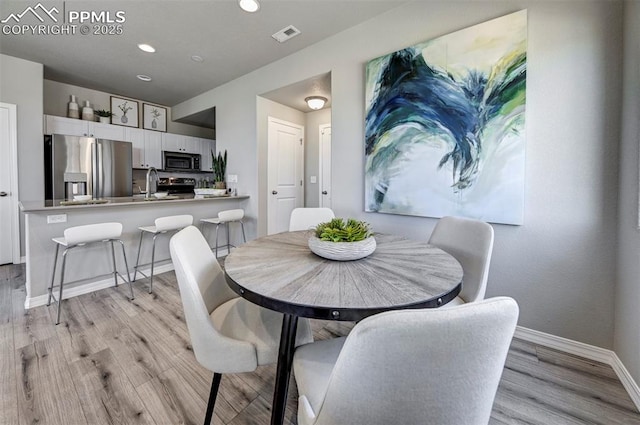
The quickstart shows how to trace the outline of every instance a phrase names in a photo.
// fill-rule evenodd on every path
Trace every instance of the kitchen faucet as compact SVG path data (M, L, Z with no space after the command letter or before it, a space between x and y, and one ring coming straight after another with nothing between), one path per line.
M156 168L154 167L149 167L146 176L146 191L145 196L146 198L150 198L151 194L151 174L152 172L155 174L156 188L156 192L157 190L157 184L159 180L158 174Z

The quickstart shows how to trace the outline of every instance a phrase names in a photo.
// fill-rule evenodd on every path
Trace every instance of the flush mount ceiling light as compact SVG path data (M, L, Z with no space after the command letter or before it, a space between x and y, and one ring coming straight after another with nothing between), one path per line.
M152 78L149 76L141 74L140 74L136 76L139 80L146 82L148 82L152 81Z
M239 3L240 8L247 12L252 13L258 11L260 7L260 3L256 0L238 0L238 5Z
M194 55L190 58L195 62L196 62L200 63L204 61L204 60L201 56L197 55Z
M314 110L318 110L323 108L323 107L327 101L327 98L320 96L312 96L305 98L305 100L306 104L307 102L308 107Z
M148 44L138 44L138 48L142 50L143 51L150 53L154 53L156 51L155 48Z

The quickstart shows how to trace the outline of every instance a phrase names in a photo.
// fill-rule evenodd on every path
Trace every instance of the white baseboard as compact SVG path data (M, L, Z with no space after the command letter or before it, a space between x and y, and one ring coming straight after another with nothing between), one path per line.
M65 287L62 298L65 299L89 293L114 286L113 276L111 275L104 279L88 283L70 287ZM48 294L42 295L25 299L24 309L27 309L47 304ZM172 261L168 263L154 267L154 275L156 275L173 270L174 269ZM140 268L140 271L146 275L150 275L150 267L145 268ZM119 279L119 285L127 285L127 283ZM131 278L133 278L133 272L131 272Z
M636 407L640 410L640 388L614 351L605 349L587 344L519 326L515 330L515 337L523 340L567 353L603 363L611 366L620 380Z

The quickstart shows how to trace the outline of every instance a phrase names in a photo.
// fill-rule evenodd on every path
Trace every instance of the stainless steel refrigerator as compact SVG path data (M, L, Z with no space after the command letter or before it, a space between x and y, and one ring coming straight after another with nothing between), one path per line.
M73 199L73 195L89 194L96 198L132 196L132 144L128 142L117 141L87 137L54 134L45 136L45 200L58 200Z

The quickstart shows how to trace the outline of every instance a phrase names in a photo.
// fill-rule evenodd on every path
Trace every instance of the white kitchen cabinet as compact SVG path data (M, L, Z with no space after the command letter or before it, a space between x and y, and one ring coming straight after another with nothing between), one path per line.
M162 150L167 151L175 152L194 153L200 153L200 139L196 137L189 136L170 133L162 133Z
M132 164L133 168L140 168L145 169L151 167L161 169L162 165L161 140L161 133L135 128L127 128L125 136L127 141L132 142Z
M145 160L145 130L140 129L136 128L127 128L125 132L126 141L132 142L132 164L133 168L149 168Z
M162 169L162 134L155 131L148 130L144 130L145 150L145 162L148 166L146 168L150 167L154 167L158 169Z
M78 119L74 119L49 115L45 115L44 132L46 134L59 134L81 136L88 136L88 121L83 121Z
M114 125L63 117L49 115L45 115L44 130L45 134L59 134L80 136L93 137L121 141L125 140L125 127Z
M92 135L92 137L105 139L122 141L126 141L125 131L127 127L96 122L87 121L88 125L88 134Z
M211 152L215 150L215 140L200 138L199 141L200 145L201 163L201 171L213 171L212 164L212 156Z

